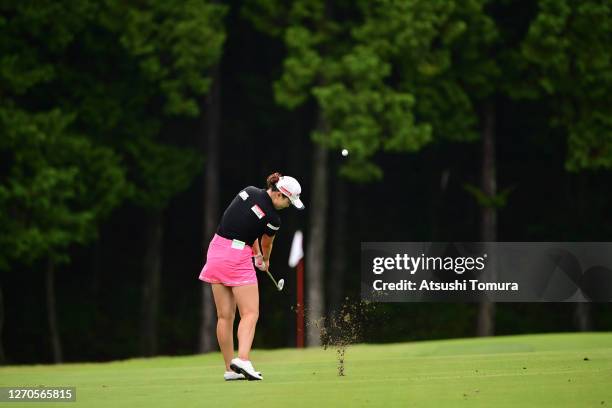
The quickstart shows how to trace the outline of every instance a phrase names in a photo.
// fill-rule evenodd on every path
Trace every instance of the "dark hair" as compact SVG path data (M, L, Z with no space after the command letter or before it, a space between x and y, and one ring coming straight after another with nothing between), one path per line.
M279 180L282 175L281 173L275 172L267 177L267 188L270 189L270 188L274 191L278 191L277 187L276 189L276 184Z

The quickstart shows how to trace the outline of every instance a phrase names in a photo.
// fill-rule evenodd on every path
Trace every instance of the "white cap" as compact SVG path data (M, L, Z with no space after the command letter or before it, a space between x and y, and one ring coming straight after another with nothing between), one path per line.
M284 195L289 198L292 204L297 208L301 210L305 208L304 204L302 202L299 197L301 193L301 187L299 183L295 178L288 176L281 176L276 184L277 189Z

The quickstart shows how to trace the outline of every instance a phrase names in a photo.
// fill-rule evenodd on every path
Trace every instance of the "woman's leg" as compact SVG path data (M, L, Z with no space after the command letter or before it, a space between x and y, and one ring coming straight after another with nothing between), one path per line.
M217 336L219 345L224 358L226 371L231 371L229 365L234 356L233 333L233 325L235 316L236 304L231 288L218 284L211 284L217 312Z
M238 357L243 360L249 360L249 354L253 340L259 312L259 301L258 286L256 285L250 285L234 287L232 289L234 296L240 315L240 321L237 334L239 347Z

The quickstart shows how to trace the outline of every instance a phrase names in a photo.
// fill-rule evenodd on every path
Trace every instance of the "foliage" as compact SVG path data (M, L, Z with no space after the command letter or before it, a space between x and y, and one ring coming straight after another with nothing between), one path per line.
M303 104L311 98L315 100L327 125L325 129L313 132L313 140L333 149L349 149L350 156L341 172L351 178L361 180L382 177L382 172L371 158L379 151L414 152L433 139L472 140L478 137L475 127L478 120L473 101L489 96L494 90L494 79L499 73L495 62L487 60L485 54L497 38L493 20L484 13L482 0L433 2L416 0L381 0L350 3L322 1L298 1L281 9L276 2L262 0L248 3L245 11L258 28L271 34L282 35L278 28L279 21L286 25L282 34L287 50L282 77L274 84L278 103L292 109Z
M201 114L202 96L208 91L211 82L210 69L219 62L225 39L223 20L227 10L226 6L203 0L177 1L150 0L145 2L128 3L116 1L111 2L110 15L119 18L120 24L116 28L120 43L132 62L137 62L140 84L137 89L145 95L147 86L154 90L146 100L147 109L138 112L144 132L134 129L134 133L119 143L119 147L129 164L129 180L133 183L134 193L131 198L140 206L151 209L163 209L171 198L188 187L194 177L201 169L202 158L193 150L162 142L160 137L161 131L160 121L169 116L181 116L194 117ZM159 111L158 115L149 115L151 110ZM135 87L133 83L124 83L126 87ZM157 102L161 97L163 101L161 107Z
M0 148L7 171L0 181L0 226L1 265L6 269L9 259L29 262L48 255L54 262L67 261L66 252L71 244L84 243L96 236L97 222L120 202L125 193L124 173L117 157L110 149L92 144L86 137L70 133L68 129L72 118L57 110L32 114L7 106L0 108L0 133L2 137Z
M138 60L143 75L153 83L158 85L165 98L164 113L171 115L180 115L197 116L200 111L197 97L206 93L210 87L211 79L206 71L216 65L221 56L225 39L225 31L222 23L227 10L226 6L202 0L153 0L126 3L119 0L114 0L110 3L116 8L116 13L124 13L122 32L120 37L122 45Z
M172 197L187 187L201 167L201 158L194 150L181 147L161 136L162 129L169 128L168 116L197 116L200 112L200 101L210 85L209 69L218 63L225 38L222 21L227 7L202 0L128 2L109 0L102 2L79 0L42 3L31 1L0 4L0 159L0 215L2 223L0 264L6 268L10 259L20 259L32 262L42 256L49 256L55 261L65 261L70 244L85 242L95 237L98 222L128 196L143 208L163 209Z
M126 192L124 173L117 155L110 149L99 145L70 128L75 118L74 113L52 106L49 99L35 100L31 96L57 79L58 69L54 61L67 50L87 21L84 17L92 10L93 3L83 1L73 3L72 7L60 2L41 4L21 2L10 7L4 3L2 10L1 30L0 91L3 97L0 103L0 155L2 159L2 175L0 179L0 267L7 268L10 260L19 260L30 263L45 255L55 262L67 260L67 250L71 244L85 242L95 237L97 223L121 201ZM59 22L58 15L63 15L63 20Z
M562 0L540 0L538 14L529 27L529 31L522 46L522 53L526 61L535 71L535 82L539 92L535 96L548 98L554 110L551 124L565 129L567 133L568 147L566 166L568 170L575 171L582 169L612 168L612 106L609 101L612 90L612 51L609 45L612 41L612 6L609 2L592 0L577 2Z
M472 195L480 206L486 208L492 208L499 209L504 208L507 204L510 193L515 189L513 188L507 188L500 192L492 196L486 194L478 187L471 184L467 183L463 185L464 190L465 190Z
M200 155L191 149L177 147L158 143L148 138L141 138L126 141L125 148L126 159L131 163L129 177L135 188L131 198L142 207L149 209L163 209L168 205L168 201L179 192L184 190L190 185L194 175L200 171L202 162Z
M247 12L258 28L273 34L282 35L287 51L281 78L274 85L277 102L293 110L312 98L316 101L324 127L313 130L312 140L331 149L349 149L349 158L341 171L349 178L364 181L382 177L380 167L371 161L372 156L381 149L392 151L415 151L430 140L431 129L427 124L415 124L412 110L414 99L411 93L401 91L387 83L391 74L391 66L378 55L372 45L358 39L353 31L361 22L362 17L352 2L297 1L286 7L282 13L271 2L265 1L250 3ZM282 31L274 27L279 20L285 23ZM339 19L337 15L348 15L353 18Z

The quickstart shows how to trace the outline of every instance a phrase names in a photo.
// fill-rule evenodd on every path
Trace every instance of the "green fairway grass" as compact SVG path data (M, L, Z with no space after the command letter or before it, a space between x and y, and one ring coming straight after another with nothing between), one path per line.
M345 354L345 377L337 376L336 350L309 349L255 350L251 356L256 368L263 373L265 380L260 382L223 382L223 367L220 353L192 356L137 359L108 363L1 367L0 372L0 386L76 386L77 401L72 403L47 403L42 406L56 407L228 407L233 406L256 407L307 407L322 408L330 406L439 407L612 407L612 333L586 333L582 334L552 334L435 341L380 345L358 345L349 347ZM7 406L41 406L41 403L0 403L0 408Z

